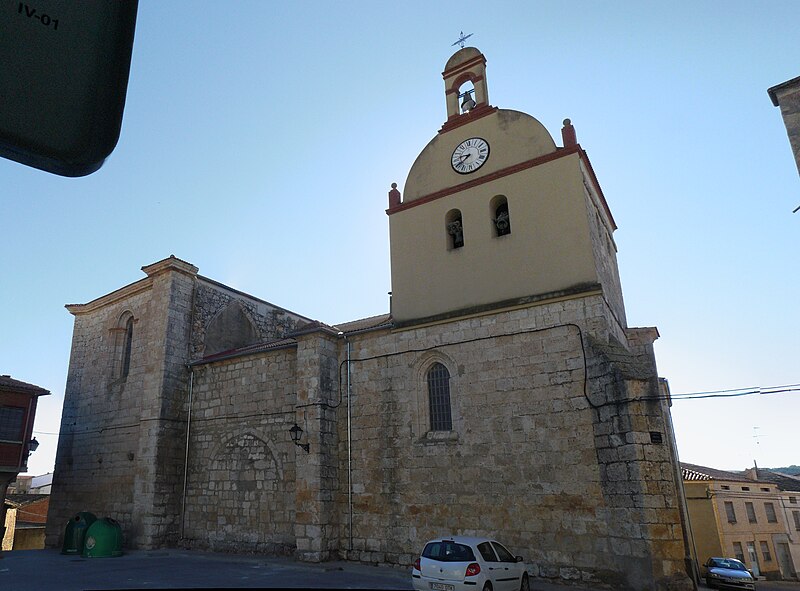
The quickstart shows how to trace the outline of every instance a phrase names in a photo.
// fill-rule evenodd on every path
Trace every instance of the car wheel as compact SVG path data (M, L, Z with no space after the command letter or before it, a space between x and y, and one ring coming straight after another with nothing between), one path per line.
M520 591L530 591L530 586L528 577L527 573L523 573L520 587Z
M484 585L483 587L483 591L492 591L492 587L491 583L487 581Z

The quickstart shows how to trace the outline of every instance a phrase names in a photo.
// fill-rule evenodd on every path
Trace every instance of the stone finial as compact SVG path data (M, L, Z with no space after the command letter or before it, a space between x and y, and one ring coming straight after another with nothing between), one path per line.
M577 141L576 132L569 118L568 118L563 121L562 135L563 145L564 148L574 147L577 146Z
M391 183L391 189L388 194L389 198L389 209L399 206L401 202L401 194L399 190L397 190L397 183Z

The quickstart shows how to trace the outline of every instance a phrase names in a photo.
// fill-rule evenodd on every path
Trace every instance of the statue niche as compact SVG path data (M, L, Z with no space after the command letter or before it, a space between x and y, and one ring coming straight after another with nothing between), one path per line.
M240 303L235 301L230 303L217 314L210 323L206 331L204 342L204 356L207 356L253 344L259 341L258 331Z

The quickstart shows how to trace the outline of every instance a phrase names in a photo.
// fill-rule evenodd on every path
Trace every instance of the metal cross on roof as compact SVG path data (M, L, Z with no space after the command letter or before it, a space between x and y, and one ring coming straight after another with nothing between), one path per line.
M464 48L466 39L467 39L473 35L473 33L468 34L464 35L463 31L460 31L460 36L458 40L454 43L451 45L454 46L459 44L462 49Z

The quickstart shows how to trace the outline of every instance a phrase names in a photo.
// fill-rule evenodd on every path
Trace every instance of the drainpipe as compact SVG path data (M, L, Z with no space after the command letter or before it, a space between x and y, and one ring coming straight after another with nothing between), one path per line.
M351 345L350 341L346 339L347 345L347 411L348 465L348 493L349 515L349 550L353 551L353 499L352 495L353 491L352 482L352 456L351 452L352 446L352 432L351 409L351 363L350 359L351 353Z
M193 369L191 365L186 365L190 372L189 389L188 412L187 420L186 435L184 462L184 471L182 497L181 517L180 524L180 539L184 540L186 501L188 478L188 469L189 449L193 395Z
M352 470L352 456L351 452L352 442L351 399L351 344L345 333L340 331L339 336L343 337L347 345L347 444L347 462L348 484L348 551L352 551L353 547L353 503Z

